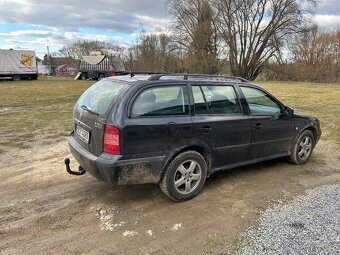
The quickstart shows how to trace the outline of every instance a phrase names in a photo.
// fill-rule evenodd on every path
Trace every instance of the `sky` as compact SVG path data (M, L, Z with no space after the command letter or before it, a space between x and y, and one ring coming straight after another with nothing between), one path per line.
M165 4L166 0L69 0L62 4L60 0L0 0L0 49L30 49L35 50L38 56L43 56L47 51L47 46L49 46L51 52L56 51L66 45L82 40L96 40L103 41L126 47L130 45L134 39L134 35L139 31L141 27L150 32L167 31L171 23L171 18L166 9ZM319 25L327 29L331 29L340 28L340 0L320 0L314 20Z

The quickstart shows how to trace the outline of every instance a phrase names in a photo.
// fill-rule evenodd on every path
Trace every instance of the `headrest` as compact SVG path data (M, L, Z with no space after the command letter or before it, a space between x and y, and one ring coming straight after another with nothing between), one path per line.
M154 103L156 100L156 95L154 94L155 93L149 92L145 94L141 96L141 97L140 101L143 102Z
M224 101L229 99L225 96L220 94L216 94L211 97L211 101Z

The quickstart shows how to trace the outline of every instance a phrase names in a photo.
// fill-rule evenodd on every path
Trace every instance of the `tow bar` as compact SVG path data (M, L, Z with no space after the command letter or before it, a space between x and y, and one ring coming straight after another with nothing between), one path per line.
M86 170L84 169L80 166L78 167L78 171L72 171L70 168L70 160L69 158L65 158L64 162L66 166L66 170L69 174L74 175L82 175L86 173Z

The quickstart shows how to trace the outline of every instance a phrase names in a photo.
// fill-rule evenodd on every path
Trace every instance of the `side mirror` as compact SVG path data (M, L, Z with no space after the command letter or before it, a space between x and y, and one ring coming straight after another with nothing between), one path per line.
M285 106L285 113L290 116L293 116L294 114L294 109L291 108L287 106Z
M276 113L275 113L272 115L271 120L277 120L281 117L279 116L282 116L282 113L278 112Z

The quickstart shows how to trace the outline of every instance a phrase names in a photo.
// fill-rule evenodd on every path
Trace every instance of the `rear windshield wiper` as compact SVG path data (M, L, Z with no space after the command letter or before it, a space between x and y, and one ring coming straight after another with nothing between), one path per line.
M81 105L81 107L82 109L94 114L98 115L100 114L90 109L85 105Z

